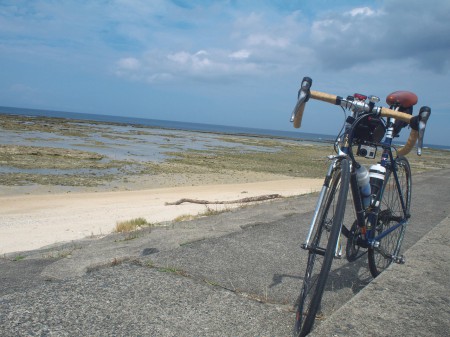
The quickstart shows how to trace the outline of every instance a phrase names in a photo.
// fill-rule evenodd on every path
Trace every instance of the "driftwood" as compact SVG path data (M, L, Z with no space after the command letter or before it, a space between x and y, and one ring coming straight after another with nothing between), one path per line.
M253 197L249 197L236 200L224 201L216 201L198 200L194 199L184 198L172 203L166 202L165 205L179 205L183 203L209 204L225 204L244 203L261 201L270 200L283 197L279 194L268 194L270 195L265 195Z

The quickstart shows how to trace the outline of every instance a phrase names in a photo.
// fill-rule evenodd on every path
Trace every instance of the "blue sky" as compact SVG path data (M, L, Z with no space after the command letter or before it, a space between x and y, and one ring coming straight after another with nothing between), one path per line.
M305 74L313 78L313 89L344 96L357 92L380 96L383 100L391 91L406 90L415 92L419 98L418 106L427 105L433 109L426 137L426 143L449 145L450 105L449 95L450 81L450 2L446 0L374 0L370 1L328 0L277 1L259 0L188 1L182 0L106 0L102 1L76 0L0 0L0 105L205 123L294 131L289 119L301 79ZM309 102L301 131L317 133L336 134L342 123L342 114L338 108L319 102Z

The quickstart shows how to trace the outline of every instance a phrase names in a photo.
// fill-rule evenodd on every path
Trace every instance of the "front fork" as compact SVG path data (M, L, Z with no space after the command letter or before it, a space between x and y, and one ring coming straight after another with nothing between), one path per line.
M325 247L313 247L311 244L311 239L313 235L319 228L319 227L324 225L323 223L319 223L319 219L320 213L323 208L323 204L328 191L330 187L330 183L332 182L332 175L334 171L337 167L340 160L346 156L340 155L327 157L332 161L329 167L318 199L308 233L304 243L300 247L306 250L314 250L318 254L324 255L325 251ZM342 248L340 236L336 247L335 256L340 258L342 254ZM341 227L340 232L342 229L342 222Z

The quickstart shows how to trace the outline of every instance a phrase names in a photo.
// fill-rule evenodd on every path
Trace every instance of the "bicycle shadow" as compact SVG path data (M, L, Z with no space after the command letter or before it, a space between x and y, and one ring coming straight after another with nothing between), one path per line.
M271 288L273 288L283 283L283 279L287 278L292 279L299 280L303 280L303 277L297 275L283 274L274 274L272 278L272 283L268 286L269 290Z
M370 273L367 262L367 253L363 252L354 262L348 262L345 257L334 261L328 277L327 283L324 292L324 303L331 302L330 308L331 306L334 310L349 300L370 283L373 279ZM272 278L272 283L267 287L270 289L276 288L286 282L286 279L298 280L299 285L299 289L301 289L301 281L305 278L302 276L281 273L279 274L274 274ZM300 290L296 298L294 305L299 304L300 294Z
M373 279L368 268L367 260L361 259L367 255L367 252L360 254L356 260L352 262L347 262L344 256L340 261L346 261L343 265L333 269L330 271L327 284L333 283L333 289L338 290L344 288L349 288L348 283L352 284L351 288L354 294L358 293L363 288ZM303 280L303 276L287 274L274 274L272 278L272 282L267 288L271 288L275 287L283 283L285 278L300 280ZM325 290L331 290L326 287Z
M361 257L366 257L367 253L365 253L356 260L352 262L345 261L342 265L336 268L332 268L328 276L328 281L324 291L337 291L343 289L351 289L353 295L355 295L371 282L373 278L368 267L367 259Z

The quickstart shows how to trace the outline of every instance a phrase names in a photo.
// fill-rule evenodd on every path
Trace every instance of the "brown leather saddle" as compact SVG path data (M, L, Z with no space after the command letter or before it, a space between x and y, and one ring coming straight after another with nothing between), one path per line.
M386 103L392 106L400 107L405 109L409 108L413 106L418 103L418 99L417 95L411 92L407 91L395 91L387 96L386 101Z

